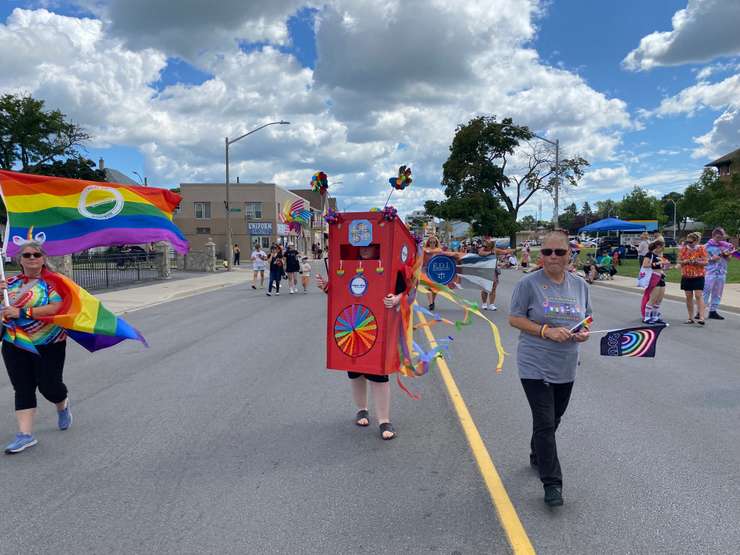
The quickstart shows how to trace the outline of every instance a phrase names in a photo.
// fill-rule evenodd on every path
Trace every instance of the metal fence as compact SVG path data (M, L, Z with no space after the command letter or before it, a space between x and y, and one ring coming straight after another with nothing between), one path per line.
M161 258L164 254L160 252L149 253L137 252L130 253L94 254L73 255L72 260L74 281L87 290L100 290L142 281L158 279L160 275Z

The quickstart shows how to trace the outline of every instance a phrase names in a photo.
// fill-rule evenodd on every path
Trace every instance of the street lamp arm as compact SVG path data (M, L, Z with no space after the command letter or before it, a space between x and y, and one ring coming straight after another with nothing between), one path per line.
M554 146L558 143L555 141L550 140L546 138L533 133L532 136L548 143Z
M287 125L291 123L286 121L281 120L281 121L272 122L264 124L236 138L231 140L227 139L227 144L230 145L258 131L268 126L275 125Z

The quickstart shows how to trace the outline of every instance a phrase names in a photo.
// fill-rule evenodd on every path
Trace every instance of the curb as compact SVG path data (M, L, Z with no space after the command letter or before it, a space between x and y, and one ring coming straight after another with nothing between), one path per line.
M173 301L182 299L208 292L219 290L223 288L238 285L238 283L223 283L221 284L204 286L184 291L174 293L170 296L160 299L154 302L129 308L120 312L116 312L117 315L125 315L136 311L150 308Z
M604 281L596 281L592 284L610 288L633 292L634 293L639 293L640 289L636 287L603 282ZM731 306L723 304L720 304L720 310L740 314L740 307ZM665 293L664 298L676 301L685 302L685 297L683 296L670 293Z

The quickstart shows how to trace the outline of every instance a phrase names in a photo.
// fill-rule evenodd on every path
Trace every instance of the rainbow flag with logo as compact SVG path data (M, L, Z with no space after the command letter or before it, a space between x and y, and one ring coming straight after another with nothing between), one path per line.
M188 243L181 232L172 221L173 213L181 201L180 195L166 189L34 175L0 170L0 188L7 211L8 219L3 248L7 255L14 256L26 241L35 240L44 244L44 248L49 255L63 255L81 251L92 247L168 241L178 253L188 253Z

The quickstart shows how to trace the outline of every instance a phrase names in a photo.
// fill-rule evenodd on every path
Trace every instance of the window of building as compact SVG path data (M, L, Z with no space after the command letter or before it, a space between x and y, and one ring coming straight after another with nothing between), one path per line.
M211 202L194 202L195 216L196 219L211 219Z
M262 219L262 202L245 202L245 211L247 218L252 219Z
M264 249L269 250L270 246L271 246L270 241L270 237L265 236L261 236L260 239L261 247Z
M197 227L196 230L196 234L209 234L212 232L211 231L210 227Z

